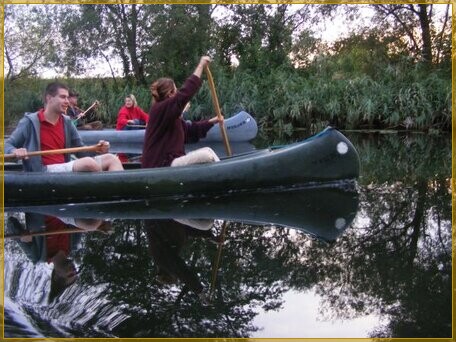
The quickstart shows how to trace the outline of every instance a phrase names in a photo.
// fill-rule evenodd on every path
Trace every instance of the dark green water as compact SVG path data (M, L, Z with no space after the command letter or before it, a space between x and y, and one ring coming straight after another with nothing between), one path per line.
M215 220L211 229L205 231L189 228L172 220L114 219L111 234L87 233L82 236L80 246L71 253L79 272L78 280L50 303L48 299L52 266L45 262L32 263L15 240L5 241L5 336L90 337L396 337L451 337L452 266L451 261L451 137L445 136L346 133L359 151L361 162L361 175L356 193L327 190L309 190L282 195L268 194L269 198L238 198L247 206L243 218L254 212L269 222L285 222L289 225L257 223ZM223 198L212 202L211 207L223 212ZM269 144L287 143L291 139L269 139ZM327 222L336 222L329 231ZM176 206L200 204L176 203Z

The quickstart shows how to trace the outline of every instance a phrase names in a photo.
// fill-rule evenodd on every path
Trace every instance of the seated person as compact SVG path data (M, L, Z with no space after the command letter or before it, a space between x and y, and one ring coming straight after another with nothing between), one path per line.
M149 120L149 115L142 110L137 104L135 96L130 94L125 99L125 105L121 107L118 114L117 121L116 130L141 129L145 127L133 127L136 126L146 126Z
M99 155L94 157L88 153L78 153L77 156L81 158L72 161L69 154L56 154L28 157L27 153L33 151L43 151L84 146L77 130L68 116L63 115L69 105L69 92L66 86L58 82L53 82L47 86L44 96L44 108L34 113L26 113L16 128L5 142L4 146L5 154L15 154L17 159L23 159L24 171L68 172L75 171L114 171L123 170L123 166L117 157L109 153L109 143L105 141L100 141L98 151Z
M101 121L96 120L88 122L87 117L93 113L93 110L91 110L87 113L83 114L83 112L78 106L78 100L79 94L75 92L70 90L69 93L69 105L66 111L66 115L68 115L71 119L78 129L89 130L99 130L103 128Z
M192 74L187 79L179 90L172 79L166 78L160 78L151 84L151 90L153 101L150 111L150 123L146 126L142 158L142 168L148 168L191 165L189 164L215 162L220 160L214 151L208 147L197 149L186 155L185 148L185 143L196 142L205 137L210 128L215 124L224 120L222 116L219 120L217 116L210 119L193 122L188 122L183 119L183 113L187 105L203 84L201 78L204 69L212 60L207 56L203 56Z

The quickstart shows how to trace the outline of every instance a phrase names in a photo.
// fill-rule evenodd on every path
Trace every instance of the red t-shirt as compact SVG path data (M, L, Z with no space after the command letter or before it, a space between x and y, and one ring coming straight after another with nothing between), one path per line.
M62 233L64 234L60 234L50 235L46 236L47 259L49 263L49 261L57 252L62 251L67 255L70 253L70 234L66 234ZM50 232L58 230L65 230L65 225L62 221L55 217L47 216L46 215L45 220L46 231Z
M41 151L57 149L61 149L65 148L65 143L64 126L63 117L60 115L58 120L55 125L47 121L44 116L44 109L41 109L38 114L39 119L40 123L40 129ZM42 155L42 161L43 165L47 165L63 163L65 162L64 154L55 154L53 155Z

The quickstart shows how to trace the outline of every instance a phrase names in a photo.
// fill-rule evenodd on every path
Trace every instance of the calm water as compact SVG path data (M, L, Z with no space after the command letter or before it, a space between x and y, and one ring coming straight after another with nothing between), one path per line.
M70 237L75 247L71 255L79 273L76 281L49 301L52 265L46 262L31 262L34 251L11 239L5 240L5 337L371 337L451 337L451 137L445 136L346 133L357 148L361 159L361 175L357 189L304 189L291 192L168 203L125 203L94 209L102 219L113 217L109 233L92 232ZM176 218L190 211L196 216L216 219L185 222L164 218L171 215ZM268 143L256 142L257 147L288 142L280 139L269 139ZM23 213L14 213L20 222L24 220Z

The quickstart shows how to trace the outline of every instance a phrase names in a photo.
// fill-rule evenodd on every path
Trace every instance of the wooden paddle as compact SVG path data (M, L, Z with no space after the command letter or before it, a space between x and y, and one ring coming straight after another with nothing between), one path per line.
M212 97L213 105L217 115L220 121L219 124L226 151L228 156L232 156L231 148L229 143L227 134L225 126L223 121L222 120L222 116L215 88L215 86L211 72L208 66L206 64L205 69L209 84Z
M78 114L78 116L74 120L75 122L79 120L80 118L84 117L87 113L88 112L93 108L99 105L99 103L97 99L91 106L82 113Z
M76 147L73 148L59 149L40 151L36 151L28 152L24 157L40 156L44 155L63 154L83 152L97 152L102 146L102 144L96 144L96 145ZM8 154L0 155L0 160L3 156L4 159L12 159L16 158L16 155L12 153L13 154Z

